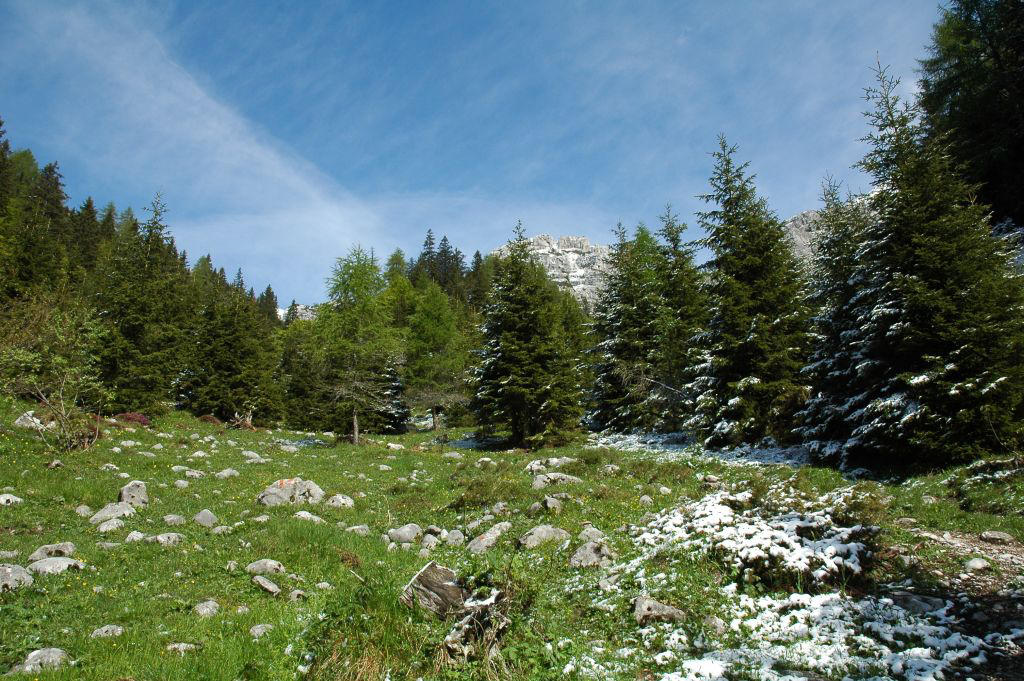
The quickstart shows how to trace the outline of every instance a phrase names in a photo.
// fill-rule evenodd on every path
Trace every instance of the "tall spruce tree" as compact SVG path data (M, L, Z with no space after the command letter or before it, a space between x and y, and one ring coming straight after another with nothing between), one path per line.
M711 308L706 330L696 336L704 355L693 369L693 379L690 384L695 412L686 424L702 435L709 446L755 443L765 437L789 441L795 413L807 393L798 376L808 344L808 317L803 278L781 222L757 194L753 176L747 173L748 164L737 164L734 159L736 149L720 137L708 194L702 197L713 209L698 214L700 223L707 235L702 242L711 252L711 259L706 263L708 296Z
M879 468L906 465L943 466L991 451L1011 449L1021 442L1024 390L1024 289L1004 244L992 237L987 208L974 202L975 187L961 178L943 139L930 137L915 107L901 101L896 93L897 81L878 68L878 87L867 90L870 150L859 165L871 176L874 189L869 201L873 219L867 226L858 256L866 285L859 295L859 326L850 341L859 348L857 393L847 417L852 435L844 450L846 460Z
M453 403L463 399L463 374L467 364L468 357L460 336L455 313L447 295L437 283L429 282L417 296L414 311L408 320L409 334L406 349L406 383L413 403L430 411L434 430L440 428L440 412Z
M532 257L520 222L504 256L499 262L485 312L483 326L484 346L480 352L480 362L475 371L475 392L473 408L484 430L502 427L509 429L512 444L535 446L564 439L567 433L578 428L581 413L581 389L576 372L577 359L574 355L557 286L549 280L543 268Z
M861 251L865 233L872 219L866 196L840 198L838 184L828 179L823 186L823 208L818 217L812 237L811 286L810 300L817 311L813 319L813 351L802 373L811 383L811 394L799 415L800 423L797 431L815 457L836 464L851 434L849 419L858 393L858 366L861 361L861 342L858 338L865 291L869 288Z

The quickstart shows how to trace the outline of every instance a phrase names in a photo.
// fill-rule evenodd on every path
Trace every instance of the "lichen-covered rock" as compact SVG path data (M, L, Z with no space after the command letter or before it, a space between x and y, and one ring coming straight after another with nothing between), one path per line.
M108 504L90 518L89 523L97 525L109 520L134 516L137 510L130 504L126 502L115 502Z
M49 557L34 562L28 565L28 570L33 573L43 575L53 575L62 573L69 569L83 570L86 565L80 561L65 557Z
M257 503L266 506L274 506L286 504L315 504L320 503L324 496L324 492L315 482L302 480L301 478L294 478L277 480L257 496Z
M9 564L0 564L0 592L13 591L33 584L34 580L30 573L24 568L19 565Z
M511 522L498 522L489 529L472 540L467 546L470 552L477 554L481 553L493 547L502 534L511 528Z
M148 506L149 500L145 481L133 480L121 488L118 501L129 504L134 507L140 508Z
M612 560L615 558L615 554L602 542L588 542L577 549L575 553L571 556L569 561L570 567L576 568L597 567L603 567L611 564Z
M684 620L686 616L684 612L676 608L659 602L647 596L640 596L635 599L634 604L634 616L638 624L642 626L655 622L676 622Z
M41 546L28 556L27 560L30 562L41 560L50 557L68 557L74 554L76 550L75 544L71 542L63 542L61 543L45 545Z
M518 539L518 544L521 548L530 549L534 549L544 543L551 542L565 542L569 540L570 536L568 532L563 529L547 525L540 525L530 530Z

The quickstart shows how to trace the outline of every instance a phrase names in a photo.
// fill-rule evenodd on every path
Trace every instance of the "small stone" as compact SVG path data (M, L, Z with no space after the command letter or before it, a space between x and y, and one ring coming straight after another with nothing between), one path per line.
M239 476L239 472L232 468L227 468L215 474L215 477L219 479L225 479Z
M989 562L981 558L974 558L965 562L965 569L975 572L987 570L990 568Z
M80 561L65 557L51 557L35 561L27 566L28 570L33 573L43 575L53 575L62 573L69 569L83 570L86 565Z
M121 636L124 632L123 626L115 625L105 625L94 630L90 635L91 638L108 638Z
M251 563L246 566L246 570L249 574L258 575L277 574L285 572L285 568L280 562L270 559L261 559Z
M569 533L563 529L554 527L550 525L540 525L535 527L523 535L518 540L518 544L521 548L528 549L534 549L544 543L551 542L567 542L570 537Z
M0 494L0 506L10 506L22 503L24 500L12 494L4 494Z
M31 586L34 580L30 573L24 568L19 565L9 564L0 564L0 593L7 591L13 591L22 587Z
M291 591L288 596L289 602L295 602L306 599L306 594L304 591L296 589Z
M546 473L535 476L532 483L532 488L536 490L557 484L569 484L583 482L579 477L556 472Z
M714 615L706 616L703 621L704 627L708 630L719 636L723 636L728 630L728 625L720 618Z
M595 527L587 525L577 536L577 539L583 542L596 542L605 538L605 533Z
M387 443L387 450L398 451L405 449L404 445L397 443Z
M615 555L603 542L588 542L578 548L569 561L570 567L577 568L604 566L610 565Z
M144 540L146 538L145 534L139 531L133 531L124 539L125 543L135 542Z
M16 666L12 669L12 673L32 673L41 671L47 669L56 669L65 665L68 661L68 655L64 650L57 648L44 648L29 653L22 664Z
M63 467L64 465L59 459L55 459L47 464L46 468L50 470L58 469Z
M293 517L304 520L319 524L324 522L322 518L311 513L307 511L303 510L304 511L299 511L294 514Z
M444 541L450 546L461 546L465 541L465 536L462 531L455 529L450 531Z
M254 639L258 639L270 631L274 628L272 624L257 624L250 628L249 633Z
M189 482L186 480L177 480L173 483L175 487L181 489L187 488L189 486Z
M422 528L417 523L410 523L401 527L389 530L388 535L389 539L397 543L414 543L422 536L423 532Z
M119 495L119 501L128 504L137 508L142 508L148 506L149 501L145 481L134 480L121 488Z
M472 540L467 546L470 552L476 554L480 554L493 547L504 532L511 528L511 523L507 522L498 522L489 529Z
M214 527L211 531L212 534L217 535L221 535L230 533L232 529L230 526L220 525L221 526Z
M193 610L197 616L204 617L210 617L218 613L220 606L215 600L207 600L196 605Z
M648 495L644 495L639 498L638 502L644 506L652 506L654 503L653 499Z
M125 524L124 521L118 518L114 518L100 523L96 530L101 533L107 533L119 530L123 528Z
M238 562L235 560L230 560L225 566L225 571L232 572L238 569Z
M342 494L335 494L326 500L326 505L333 508L354 508L354 500L349 496Z
M111 519L134 516L137 510L131 504L124 502L117 502L108 504L90 518L90 523L97 525Z
M259 523L265 523L271 519L269 515L262 514L252 518L253 521Z
M182 534L170 532L172 533L163 533L153 536L147 538L147 541L158 543L163 546L174 546L180 543L184 538Z
M214 513L208 509L203 509L192 518L194 522L206 528L211 528L217 525L218 519Z
M423 549L428 550L433 548L440 543L440 539L437 535L427 534L422 538L421 545Z
M252 582L262 589L273 596L279 595L281 591L280 587L272 581L261 575L256 575L252 577Z
M185 524L185 519L183 516L175 514L168 514L163 516L163 521L169 526L179 526Z
M166 650L170 652L175 652L183 655L187 652L195 651L198 646L194 644L178 642L176 643L171 643L166 646Z
M347 532L351 532L360 536L367 537L370 533L370 528L366 525L358 525L350 527L346 529Z
M995 544L1008 544L1013 543L1014 539L1011 535L1005 532L988 530L981 533L980 538L984 541Z
M57 557L61 556L68 557L74 554L76 550L75 544L70 542L61 542L63 543L45 545L38 548L26 559L30 562L37 561L49 557Z
M266 506L273 506L285 504L302 504L306 503L317 504L323 499L324 492L316 483L298 478L278 479L257 496L257 503Z
M93 510L87 505L78 505L75 510L76 514L82 517L88 517L93 514Z
M684 612L674 607L659 602L651 598L644 596L640 596L635 599L634 604L634 617L639 625L644 626L653 622L676 622L684 620L686 616Z
M464 458L462 454L458 452L453 451L442 454L442 458L460 461Z

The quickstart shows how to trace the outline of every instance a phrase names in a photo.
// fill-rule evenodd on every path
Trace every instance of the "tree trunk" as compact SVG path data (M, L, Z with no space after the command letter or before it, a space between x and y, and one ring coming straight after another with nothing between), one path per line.
M439 430L439 415L437 406L431 406L432 422L432 430L435 431Z
M359 443L359 430L358 415L357 408L353 406L353 412L352 416L353 422L353 444L358 445Z

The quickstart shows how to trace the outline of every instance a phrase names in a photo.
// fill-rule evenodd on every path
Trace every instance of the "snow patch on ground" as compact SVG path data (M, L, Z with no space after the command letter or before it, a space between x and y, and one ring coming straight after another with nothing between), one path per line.
M642 452L651 455L656 461L692 461L704 458L715 458L728 463L751 464L781 464L797 467L811 464L811 456L808 450L802 447L765 447L743 446L731 449L718 450L704 449L683 433L660 434L650 433L629 434L609 433L592 433L587 446L593 448L610 448L623 451Z

